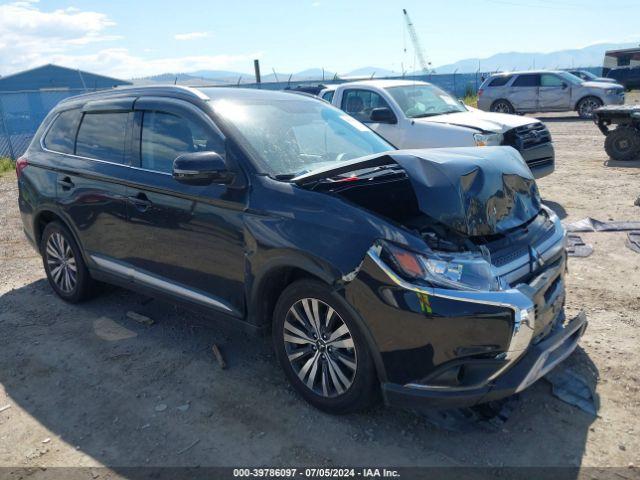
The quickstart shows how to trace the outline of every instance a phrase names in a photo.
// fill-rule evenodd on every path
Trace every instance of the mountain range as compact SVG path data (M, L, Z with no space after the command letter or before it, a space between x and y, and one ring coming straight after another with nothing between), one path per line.
M578 49L560 50L546 53L510 52L500 53L484 58L468 58L452 63L435 67L436 73L466 73L478 71L490 71L525 70L535 68L544 68L548 69L582 67L596 67L602 65L605 51L625 48L638 47L635 43L601 43ZM241 83L253 83L255 78L253 73L219 70L201 70L187 73L168 73L132 80L137 84L168 83L188 84L193 86L212 85L229 85ZM381 67L367 66L344 73L339 73L319 68L313 68L293 73L277 72L263 73L261 78L263 82L310 81L325 81L337 78L380 78L402 74ZM421 72L406 72L409 74Z

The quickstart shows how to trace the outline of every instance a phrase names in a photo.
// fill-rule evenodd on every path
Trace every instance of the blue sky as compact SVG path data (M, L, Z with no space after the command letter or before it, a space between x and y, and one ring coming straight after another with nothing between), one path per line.
M580 47L603 42L640 42L640 1L636 0L475 0L422 1L334 0L211 1L195 0L109 0L20 0L0 3L0 75L47 63L56 63L126 78L162 73L214 69L252 72L252 58L260 58L263 72L293 72L316 67L344 73L359 67L374 66L397 71L414 67L414 54L403 22L402 7L409 11L425 51L435 66L471 57L484 57L507 51L542 52ZM402 52L406 43L409 53Z

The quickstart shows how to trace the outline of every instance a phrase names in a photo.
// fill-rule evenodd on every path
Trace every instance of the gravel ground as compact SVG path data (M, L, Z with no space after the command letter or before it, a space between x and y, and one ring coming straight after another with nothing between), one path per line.
M579 348L566 363L589 373L596 384L600 407L597 418L555 398L547 381L540 381L520 395L507 422L491 428L475 423L463 433L440 428L414 413L379 406L361 414L331 417L306 405L287 384L274 359L267 339L249 338L215 321L117 288L107 288L98 298L81 305L68 305L54 296L44 277L41 262L24 239L16 203L17 189L13 173L0 177L0 333L0 466L12 468L69 466L110 467L116 475L120 466L322 465L557 466L618 466L631 474L630 464L640 465L640 354L640 255L624 247L625 233L594 233L581 235L595 250L589 258L570 258L567 299L569 314L584 309L591 323ZM640 208L633 203L640 194L640 161L623 164L608 161L603 149L603 137L592 123L578 120L574 114L540 116L550 127L557 147L557 171L539 182L543 198L568 222L589 216L602 220L640 220ZM230 368L221 371L210 350L213 343L219 345ZM127 310L149 315L156 322L148 327L126 317Z

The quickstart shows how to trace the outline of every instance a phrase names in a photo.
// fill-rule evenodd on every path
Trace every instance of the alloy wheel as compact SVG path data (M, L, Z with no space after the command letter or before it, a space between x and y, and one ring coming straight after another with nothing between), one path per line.
M508 104L504 102L499 102L495 104L493 111L496 113L510 113L510 108Z
M580 115L584 118L590 118L593 114L594 110L600 107L599 102L594 99L589 98L582 101L580 105Z
M47 241L46 248L46 258L47 264L51 277L58 288L63 292L67 294L73 292L76 287L78 275L76 260L72 249L69 243L62 234L55 232L50 235Z
M298 377L311 391L323 397L336 397L346 392L353 383L357 369L357 356L354 341L347 325L337 312L330 306L320 300L312 298L303 298L292 305L288 311L285 319L283 332L286 354L291 366Z

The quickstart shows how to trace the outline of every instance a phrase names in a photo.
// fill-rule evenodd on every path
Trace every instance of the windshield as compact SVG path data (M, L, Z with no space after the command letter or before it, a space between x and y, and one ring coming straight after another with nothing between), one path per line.
M409 118L418 118L466 111L466 107L460 103L453 97L444 91L432 85L416 84L394 87L390 87L386 89L396 102L404 113Z
M318 168L340 163L352 159L395 149L367 127L343 112L325 103L291 95L291 98L258 98L224 99L214 100L210 102L214 110L247 145L257 163L260 171L279 178L295 176Z
M579 71L580 75L575 75L578 76L582 75L581 79L582 78L586 77L587 79L591 79L591 80L599 78L596 75L588 71Z
M568 72L558 72L558 75L562 77L563 79L571 84L575 85L579 85L583 83L585 81L584 80Z

